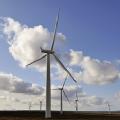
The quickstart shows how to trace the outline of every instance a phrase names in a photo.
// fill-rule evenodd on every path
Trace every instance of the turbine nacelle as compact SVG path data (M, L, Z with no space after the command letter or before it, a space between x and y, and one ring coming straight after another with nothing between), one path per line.
M78 102L80 100L76 99L75 101Z
M58 88L59 90L63 90L63 88Z
M46 50L41 48L41 52L49 54L54 54L54 51L52 50Z

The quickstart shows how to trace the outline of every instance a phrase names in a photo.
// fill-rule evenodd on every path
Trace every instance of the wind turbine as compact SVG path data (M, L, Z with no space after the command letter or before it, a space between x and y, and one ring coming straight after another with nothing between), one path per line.
M111 112L111 104L110 106L109 102L107 102L108 109L109 111L109 115Z
M77 92L76 90L76 96L75 103L76 113L78 110L78 100L79 102Z
M67 75L61 88L51 89L54 90L60 90L60 104L61 108L60 106L61 115L63 112L63 93L64 95L69 103L70 103L68 98L64 90L65 83L67 79L68 75Z
M29 104L29 110L31 110L32 105L30 101Z
M43 59L47 57L47 73L46 88L46 108L45 117L47 118L51 118L51 87L50 72L50 55L54 56L55 59L60 65L69 75L74 81L75 82L77 82L73 77L71 74L60 60L55 53L54 48L55 41L57 29L59 20L59 13L60 9L58 12L58 14L56 20L56 22L53 36L53 40L52 44L51 49L48 50L41 48L41 52L45 54L45 56L44 54L41 58L37 59L34 61L26 65L27 66L32 64Z
M40 101L40 112L42 109L42 101Z

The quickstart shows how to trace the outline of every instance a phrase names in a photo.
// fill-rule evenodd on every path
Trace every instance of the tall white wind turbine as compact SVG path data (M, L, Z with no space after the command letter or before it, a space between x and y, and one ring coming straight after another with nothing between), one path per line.
M59 9L58 13L55 26L53 37L53 40L52 45L50 50L48 50L41 48L41 52L45 54L45 56L44 54L41 58L37 59L34 61L26 65L27 66L28 66L47 57L47 73L46 88L46 108L45 117L47 118L51 118L51 87L50 72L50 55L54 56L55 59L59 64L68 74L74 81L75 82L77 82L73 77L71 74L60 60L57 56L54 50L54 47L56 35L59 19L59 11L60 11Z

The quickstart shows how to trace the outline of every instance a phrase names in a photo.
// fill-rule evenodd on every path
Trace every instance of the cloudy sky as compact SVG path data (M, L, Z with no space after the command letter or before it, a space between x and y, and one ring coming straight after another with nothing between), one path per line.
M28 110L30 102L32 105L32 109L39 109L39 105L40 101L43 101L43 109L45 109L45 105L46 65L46 59L36 63L26 68L25 65L39 58L43 55L40 50L40 47L48 49L51 47L55 20L59 7L60 9L60 19L56 39L54 50L59 58L69 70L80 85L76 85L73 80L69 76L66 82L64 89L70 101L70 105L67 101L65 97L63 97L64 103L64 110L75 110L75 94L77 90L79 101L79 110L108 110L107 104L109 101L112 110L119 110L120 98L120 53L119 55L120 47L119 48L120 40L120 28L120 14L119 16L120 8L119 9L120 4L119 0L105 0L107 1L101 0L85 0L87 1L81 0L72 1L56 0L35 0L27 1L21 0L22 1L11 0L13 1L5 0L0 0L0 110L19 110L23 109ZM67 74L65 72L57 63L51 55L51 80L52 88L56 88L61 87ZM60 95L58 91L52 90L52 109L56 110L60 110Z

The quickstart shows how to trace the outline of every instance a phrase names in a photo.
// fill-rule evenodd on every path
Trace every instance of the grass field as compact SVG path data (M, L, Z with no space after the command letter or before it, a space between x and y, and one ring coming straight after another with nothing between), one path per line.
M63 112L62 116L59 111L52 111L52 118L50 119L55 120L66 120L64 119L71 120L120 120L120 114L119 110L118 112L110 112L112 113L105 112L77 112L67 111ZM0 120L45 120L44 116L45 114L45 112L43 111L0 111Z

